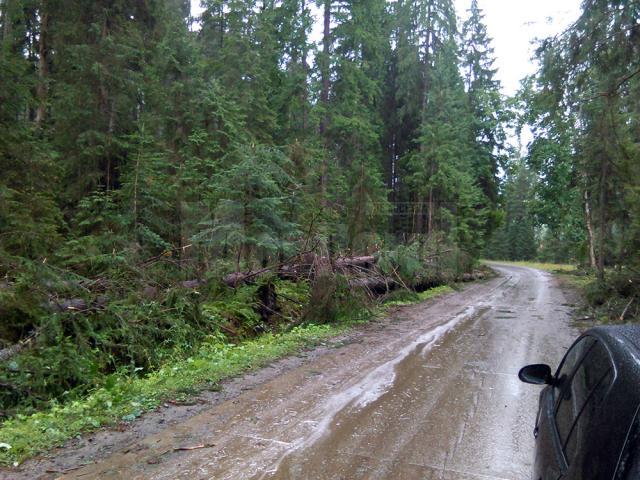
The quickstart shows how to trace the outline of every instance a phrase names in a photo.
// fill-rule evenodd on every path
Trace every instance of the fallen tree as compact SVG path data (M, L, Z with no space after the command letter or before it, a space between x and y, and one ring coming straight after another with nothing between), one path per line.
M321 256L309 252L294 258L293 261L272 266L257 270L252 270L244 272L233 272L227 275L223 278L223 282L228 286L235 287L251 281L262 274L271 273L275 273L279 278L289 280L313 279L320 268L329 269L337 273L350 274L363 269L368 270L374 270L377 259L373 256L339 257L333 261L328 256Z

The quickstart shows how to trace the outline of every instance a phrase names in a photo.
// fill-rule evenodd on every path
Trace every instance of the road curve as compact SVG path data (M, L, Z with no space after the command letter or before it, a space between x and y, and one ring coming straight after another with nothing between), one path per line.
M532 460L532 427L537 406L538 387L523 385L516 379L519 366L537 361L555 365L578 332L570 325L570 307L550 275L530 268L493 264L501 277L473 285L436 301L401 309L367 329L352 342L237 397L150 437L100 462L69 472L64 479L301 479L391 479L512 480L529 478ZM196 445L203 448L181 450Z

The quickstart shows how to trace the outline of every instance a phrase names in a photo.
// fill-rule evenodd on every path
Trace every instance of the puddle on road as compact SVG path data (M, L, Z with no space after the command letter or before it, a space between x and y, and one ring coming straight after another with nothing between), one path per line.
M426 383L429 370L440 369L442 365L426 365L425 360L432 348L448 341L448 334L458 326L481 316L488 311L489 307L478 307L470 306L446 323L422 335L401 351L394 359L375 369L354 386L331 398L328 402L322 419L311 436L285 452L273 468L258 478L262 479L317 478L345 478L336 471L331 475L327 474L329 465L341 465L334 456L338 454L335 450L336 445L354 438L369 438L384 442L385 436L380 434L380 427L387 418L396 418L399 426L416 418L411 415L404 415L399 411L384 411L390 405L404 404L418 401ZM373 421L373 431L360 432L361 426L367 424L366 418ZM391 435L392 442L397 442L397 435ZM456 350L456 345L449 346Z
M249 393L173 428L147 440L149 450L116 454L107 461L72 473L68 478L123 478L164 480L212 478L221 479L340 479L449 480L525 478L530 461L531 433L527 425L534 420L537 395L521 386L516 376L518 366L540 360L549 363L558 353L558 319L551 306L554 293L549 293L544 279L515 276L481 295L457 304L458 314L451 319L452 303L433 309L417 310L410 319L416 325L394 332L392 325L363 348L353 347L348 356L329 355L311 365L274 380ZM448 316L450 320L427 333L409 336ZM176 452L175 445L188 447L211 442L215 447ZM536 317L528 309L527 299L537 300ZM517 312L518 318L510 321L492 321ZM469 301L478 302L475 308L460 310ZM392 358L378 367L380 360ZM178 442L176 435L185 434Z

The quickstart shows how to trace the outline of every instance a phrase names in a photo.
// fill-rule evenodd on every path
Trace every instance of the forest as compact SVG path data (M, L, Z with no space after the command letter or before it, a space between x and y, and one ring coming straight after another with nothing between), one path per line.
M192 16L190 2L181 0L1 0L0 11L0 417L11 419L62 405L113 384L113 379L145 376L213 341L232 344L268 333L286 332L300 325L338 323L363 315L379 299L398 298L476 276L479 258L574 263L590 279L586 298L611 318L630 321L640 310L640 5L637 0L584 0L580 17L561 34L539 41L535 56L539 72L524 79L517 95L506 99L496 75L495 56L478 1L471 0L463 18L458 17L452 0L202 0L203 14ZM508 139L529 127L534 139L521 150Z

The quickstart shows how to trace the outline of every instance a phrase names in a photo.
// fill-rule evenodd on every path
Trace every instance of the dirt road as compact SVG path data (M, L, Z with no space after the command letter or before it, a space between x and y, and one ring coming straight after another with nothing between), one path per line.
M577 332L570 325L570 308L551 275L523 267L495 266L502 276L434 301L398 310L382 321L354 336L349 343L329 351L231 399L145 438L102 461L69 472L64 479L343 479L528 479L532 457L532 427L537 406L538 387L521 384L517 378L518 367L531 362L547 362L555 366Z

